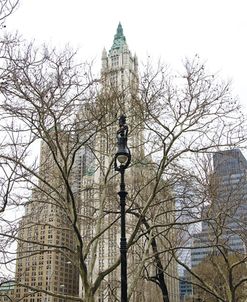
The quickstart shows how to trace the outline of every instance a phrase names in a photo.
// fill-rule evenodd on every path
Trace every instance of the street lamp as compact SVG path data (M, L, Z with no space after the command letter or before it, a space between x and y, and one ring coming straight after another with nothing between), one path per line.
M127 302L127 248L126 237L125 214L125 209L126 197L127 193L125 190L125 184L124 179L125 169L129 166L131 159L131 154L129 149L127 145L128 127L126 123L126 118L123 114L119 119L119 128L117 132L117 143L118 149L115 155L114 166L116 171L120 172L121 178L120 186L120 190L118 194L120 198L121 223L120 251L121 276L121 302Z

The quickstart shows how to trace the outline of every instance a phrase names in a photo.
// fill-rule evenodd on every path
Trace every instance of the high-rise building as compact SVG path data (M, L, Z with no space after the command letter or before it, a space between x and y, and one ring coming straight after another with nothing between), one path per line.
M104 109L103 125L109 125L99 131L93 144L95 152L93 157L87 146L82 153L82 182L81 227L86 249L90 251L87 256L89 271L93 283L99 275L115 264L119 254L120 231L118 190L119 180L114 169L112 160L116 151L116 133L118 129L117 118L123 112L127 117L127 123L131 126L129 135L128 144L132 154L132 165L126 172L126 182L128 194L127 205L126 225L127 241L130 237L138 220L138 216L131 214L131 207L133 213L138 214L138 210L142 208L152 189L153 183L150 179L154 178L155 173L152 169L152 160L144 157L144 138L143 123L141 117L141 102L138 96L138 68L137 57L132 55L128 47L121 24L119 24L111 48L108 53L104 48L102 55L102 96L99 100L99 107ZM136 244L128 249L128 284L132 294L131 301L158 301L162 300L160 288L152 282L147 282L142 263L144 257L152 259L146 262L146 273L150 276L154 276L157 271L157 265L151 265L153 258L148 256L154 254L153 250L148 251L147 247L148 243L145 236L140 236L141 239L136 240ZM96 294L98 302L105 302L116 301L120 287L120 273L119 269L114 269L110 274L106 275L99 289ZM162 253L161 260L166 271L165 278L171 302L179 301L179 291L177 278L177 268L175 264L166 253ZM150 218L158 211L166 213L164 207L174 207L173 202L157 202L157 206L149 210L148 214ZM173 219L164 214L157 218L156 223L162 225ZM166 200L169 191L161 190L155 199ZM164 250L167 242L157 237L157 246ZM136 234L137 239L140 234Z
M46 290L55 294L62 294L74 296L78 295L79 280L77 268L73 264L74 257L73 249L75 242L71 223L68 218L66 212L66 199L64 199L64 186L59 172L51 152L45 142L41 143L39 173L43 180L33 189L32 198L25 208L25 213L20 222L18 234L19 239L17 249L16 278L17 285L15 289L15 298L25 302L59 302L64 300L57 297L48 295L41 290ZM68 143L67 136L61 133L60 139L64 141L64 147Z
M223 245L229 252L244 253L246 252L246 241L245 237L247 206L247 161L239 149L233 149L224 151L216 152L213 157L213 163L214 171L211 182L211 204L205 207L202 214L203 219L201 232L194 235L193 249L191 253L192 267L194 267L200 263L206 256L213 253L217 255L217 246Z
M116 179L109 181L115 173L111 162L114 157L116 145L117 118L120 114L127 111L127 107L133 107L131 96L137 88L138 80L137 65L137 58L131 54L128 48L121 24L119 24L109 53L104 49L102 55L102 68L101 72L102 84L101 95L99 98L98 110L102 110L102 130L97 133L96 138L91 144L93 144L94 154L90 151L90 146L86 146L77 157L76 161L81 163L81 176L77 177L81 179L82 196L81 205L81 232L84 239L84 246L90 250L87 260L89 271L92 277L92 282L96 278L100 272L114 264L119 254L119 226L117 223L118 204ZM111 274L107 275L100 288L97 293L98 301L115 301L119 288L120 284L118 276L120 271L114 270ZM91 243L95 235L102 232L103 233L98 239ZM134 111L131 116L128 116L128 122L134 122ZM141 138L141 131L136 135L131 136L136 140ZM82 116L88 108L82 108L82 113L78 116ZM130 146L133 156L136 151ZM105 233L104 228L108 229Z

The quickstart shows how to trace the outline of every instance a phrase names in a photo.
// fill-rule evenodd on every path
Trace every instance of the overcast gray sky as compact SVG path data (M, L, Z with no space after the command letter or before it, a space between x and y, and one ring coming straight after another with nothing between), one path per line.
M82 59L95 59L99 62L103 47L110 48L119 21L121 21L130 50L136 53L140 62L145 61L148 55L155 60L159 59L177 69L185 57L192 57L197 54L206 61L211 71L219 71L223 79L232 79L235 94L239 95L242 104L247 103L246 80L247 62L246 58L247 54L246 32L247 28L247 0L155 0L151 1L143 0L38 0L21 0L20 6L16 13L7 20L7 31L18 30L25 38L34 39L38 42L45 42L62 47L66 42L81 49Z

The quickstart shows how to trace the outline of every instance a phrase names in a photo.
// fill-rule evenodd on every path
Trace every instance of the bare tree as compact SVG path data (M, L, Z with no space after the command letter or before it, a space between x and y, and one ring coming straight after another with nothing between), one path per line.
M5 27L4 23L7 17L11 15L17 7L18 6L19 0L1 0L0 7L0 28Z
M202 157L206 154L237 145L245 141L243 117L236 99L231 98L229 83L220 82L214 75L207 74L204 65L199 62L197 57L191 62L185 61L185 73L180 76L168 77L166 69L153 72L148 65L143 78L142 99L139 112L143 117L147 138L146 146L154 160L152 165L158 165L154 168L155 172L155 194L151 194L146 197L146 202L151 208L155 196L164 182L166 186L166 196L169 196L167 188L171 188L180 191L181 197L180 208L165 207L159 210L156 217L164 217L168 212L176 219L172 221L166 220L169 224L160 221L150 225L150 230L157 230L152 235L166 238L166 242L163 246L163 251L160 244L154 255L162 255L166 252L178 260L176 255L179 250L187 247L181 246L173 232L186 229L188 225L195 225L203 219L200 215L203 208L210 202L211 198L206 186L208 179L201 164ZM149 215L149 210L144 206L145 220L152 221L153 217ZM190 218L185 221L179 220L184 216ZM186 185L182 192L177 187ZM159 202L169 200L158 197ZM169 276L170 272L166 270L165 274ZM154 257L151 263L155 263Z
M199 195L203 189L203 180L198 164L202 155L225 147L238 145L245 140L243 119L236 101L231 98L228 83L223 83L205 71L205 67L196 59L185 62L185 72L181 75L171 75L163 66L154 71L148 64L141 79L139 88L128 87L128 91L119 91L110 85L102 92L99 86L104 84L93 77L90 66L77 63L74 53L67 49L61 53L44 47L40 52L31 44L17 51L18 42L5 44L2 57L1 80L1 130L3 134L0 147L2 212L6 212L11 207L26 208L25 217L17 228L14 219L5 220L7 226L1 229L2 246L2 265L24 259L26 263L41 263L44 258L58 261L69 271L68 264L79 270L71 270L71 277L80 276L83 296L79 297L78 288L74 287L74 292L63 292L64 287L52 285L55 278L52 268L47 268L46 284L41 281L25 282L25 274L30 275L30 270L21 270L16 279L18 299L26 297L66 297L67 301L78 301L93 302L98 294L103 299L105 294L113 301L117 301L119 281L116 275L120 260L117 254L117 233L120 214L117 205L117 175L113 170L114 143L118 113L124 109L130 125L130 146L133 156L132 163L126 178L128 192L127 209L127 223L129 267L129 300L139 298L144 279L147 287L151 281L159 285L163 301L176 301L177 297L171 290L178 278L175 263L178 247L177 234L180 229L201 220L198 214L206 199L192 199L188 190L184 203L179 210L175 205L174 187L183 182L193 184ZM103 249L104 243L113 256L99 268L100 259L99 251ZM41 153L39 161L32 156L36 142L41 142ZM180 222L179 217L190 213L190 223ZM17 253L7 248L10 243L18 241ZM72 239L66 243L59 241L63 236ZM128 105L124 107L123 100L128 93ZM49 237L43 238L42 227ZM153 302L152 296L145 299ZM156 290L151 288L150 295Z
M246 257L241 257L235 253L228 253L225 249L225 253L220 254L217 256L209 256L195 268L194 272L202 279L198 287L194 286L194 293L195 298L199 297L201 301L245 301L246 297L245 289L246 277ZM203 290L206 286L207 290ZM213 294L209 293L213 291Z

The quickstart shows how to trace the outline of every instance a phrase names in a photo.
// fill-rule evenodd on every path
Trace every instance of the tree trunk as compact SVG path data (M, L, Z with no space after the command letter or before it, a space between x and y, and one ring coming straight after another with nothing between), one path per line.
M154 253L154 262L156 266L156 276L154 277L156 281L155 282L159 287L162 293L163 302L169 302L169 295L167 287L165 280L164 273L164 269L161 260L159 256L158 250L157 243L155 238L153 238L152 237L151 242L152 249ZM145 218L142 219L143 223L148 231L149 234L150 227L148 223Z
M83 301L86 302L95 302L95 298L91 288L87 288L89 289L85 289L84 294L86 295L83 297Z

